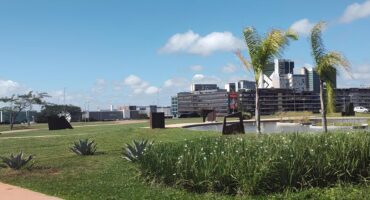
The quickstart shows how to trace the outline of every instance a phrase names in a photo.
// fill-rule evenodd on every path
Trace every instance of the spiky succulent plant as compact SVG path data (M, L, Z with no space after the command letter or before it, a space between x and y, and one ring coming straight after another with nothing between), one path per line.
M33 157L31 154L28 158L24 158L24 155L22 151L21 152L15 155L11 154L10 157L0 157L0 158L2 161L3 165L0 165L1 166L3 166L8 167L15 170L18 170L26 166L33 158ZM30 167L32 166L31 164Z
M97 149L97 145L94 140L90 141L88 140L90 139L80 139L80 140L75 142L73 146L70 148L71 150L72 151L78 155L94 155Z
M143 140L139 141L133 140L133 143L131 144L126 144L126 146L123 151L123 158L129 161L134 162L139 161L142 156L153 144L153 142L149 142L148 140L141 139Z

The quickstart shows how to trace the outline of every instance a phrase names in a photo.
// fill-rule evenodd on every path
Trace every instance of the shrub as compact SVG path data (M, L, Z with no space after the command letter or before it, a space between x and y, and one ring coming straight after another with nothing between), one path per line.
M152 146L153 142L148 142L148 140L146 140L142 139L141 141L137 141L133 140L133 145L129 144L126 144L126 148L124 148L123 154L123 158L124 158L129 161L134 162L135 162L141 159L141 158L147 150L149 148Z
M247 120L252 118L253 116L251 112L242 112L242 114L243 120Z
M94 155L97 149L97 145L94 140L90 141L88 140L90 139L85 139L81 140L80 138L80 140L75 142L73 146L73 147L70 148L71 150L72 151L78 155Z
M297 190L312 187L323 187L330 186L340 183L360 183L370 181L370 134L362 132L348 134L344 133L316 134L293 134L271 135L237 137L225 137L201 139L176 143L156 145L144 155L139 164L143 175L147 178L171 185L181 186L191 191L200 192L214 191L230 194L246 194L250 195L280 192L288 189Z
M18 170L26 166L33 158L33 156L31 155L27 158L22 157L24 156L24 155L22 151L15 156L12 154L11 153L10 157L0 157L0 158L4 164L3 167L6 166L12 169L17 170ZM28 166L31 167L32 165Z

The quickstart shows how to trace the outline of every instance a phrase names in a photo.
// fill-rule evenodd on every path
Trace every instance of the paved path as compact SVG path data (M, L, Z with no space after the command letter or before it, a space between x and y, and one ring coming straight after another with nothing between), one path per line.
M56 197L50 196L45 195L45 194L34 192L30 190L6 184L0 182L0 199L3 200L61 200L61 199Z

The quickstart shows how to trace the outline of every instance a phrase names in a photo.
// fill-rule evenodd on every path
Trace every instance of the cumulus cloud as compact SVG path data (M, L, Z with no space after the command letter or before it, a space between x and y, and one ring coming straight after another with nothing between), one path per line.
M164 82L164 87L168 88L170 87L174 87L181 88L185 86L188 86L190 84L188 80L184 78L171 78L173 79L169 79Z
M209 34L204 36L200 36L199 34L195 33L191 30L187 32L183 33L178 33L169 38L167 42L159 51L163 53L174 53L183 52L193 54L201 55L205 56L217 51L234 51L238 49L243 49L245 46L242 40L236 37L230 32L213 32Z
M148 94L154 94L159 92L159 88L158 88L154 86L148 86L150 87L146 88L145 93Z
M222 85L224 82L219 77L215 76L208 76L201 74L195 74L193 77L191 82L193 83L206 84L215 84Z
M193 71L202 71L203 70L203 66L199 65L192 65L194 66L190 66L190 69Z
M143 94L141 93L148 94L153 94L158 92L159 90L159 88L154 86L149 85L149 83L143 80L137 76L133 75L130 75L124 79L124 84L128 86L132 89L134 94Z
M295 22L291 25L290 29L298 33L299 34L307 36L310 32L314 25L315 24L311 22L307 19L305 18L300 20L299 20Z
M234 65L230 63L222 67L222 72L227 73L234 73L237 69L238 68Z
M14 94L12 93L16 93L21 89L21 85L17 82L10 80L0 80L0 96L8 96Z
M354 3L348 6L347 7L342 16L340 19L340 22L345 23L349 23L355 20L368 17L369 15L370 17L370 0L367 0L361 4L359 3Z

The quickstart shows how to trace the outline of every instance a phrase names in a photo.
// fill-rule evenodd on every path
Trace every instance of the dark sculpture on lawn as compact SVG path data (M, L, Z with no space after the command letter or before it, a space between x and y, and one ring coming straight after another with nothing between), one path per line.
M342 116L355 116L354 107L353 103L348 103L350 104L346 104L342 112Z
M243 121L243 117L241 112L236 112L238 113L231 114L224 117L223 128L222 133L223 135L238 134L243 134L245 133ZM233 122L227 123L227 118L236 118L234 117L239 118L239 121L237 122Z
M165 117L164 112L152 112L150 116L150 126L152 129L159 128L165 128Z
M73 128L69 122L67 120L65 116L60 116L54 115L56 116L49 116L48 119L48 124L49 130L54 130L69 129L73 129Z
M211 110L202 109L204 110L201 110L201 115L203 119L203 122L209 121L213 122L211 121L216 121L216 114L215 110L211 109L213 110L209 109Z

